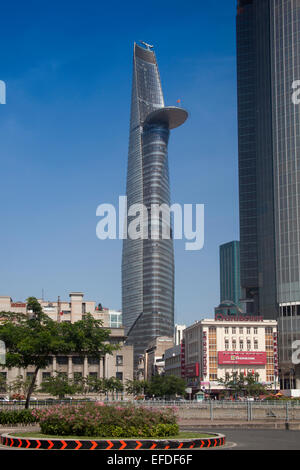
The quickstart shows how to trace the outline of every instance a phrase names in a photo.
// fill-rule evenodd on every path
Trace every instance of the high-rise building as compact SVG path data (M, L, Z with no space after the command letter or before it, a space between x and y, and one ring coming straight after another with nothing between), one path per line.
M220 302L227 301L231 301L238 305L240 301L241 296L240 285L240 266L239 241L234 241L227 243L220 246Z
M300 372L292 362L292 342L300 337L300 160L300 108L293 99L295 82L300 76L300 2L296 0L239 0L237 14L237 67L238 103L239 171L240 211L240 260L242 296L248 300L249 312L259 313L270 319L279 317L280 351L280 362L282 386L290 388L300 384Z
M128 341L134 345L136 366L139 357L154 338L161 336L173 336L174 326L174 260L171 222L168 227L160 211L155 221L151 208L153 204L170 206L168 159L167 149L170 130L179 126L187 119L187 112L177 107L165 107L157 61L152 46L142 47L134 43L133 72L128 163L127 174L127 228L135 218L137 206L142 204L146 209L141 208L143 219L140 236L134 239L130 236L123 241L122 268L122 303L123 321L128 333ZM159 230L159 236L151 237L151 225L156 226ZM170 239L163 239L161 234L166 228L170 231Z

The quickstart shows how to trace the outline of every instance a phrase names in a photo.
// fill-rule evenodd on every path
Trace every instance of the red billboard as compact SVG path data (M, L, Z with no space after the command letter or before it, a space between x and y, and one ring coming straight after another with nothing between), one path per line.
M249 352L251 351L243 352L233 352L228 351L224 352L218 352L218 363L221 365L232 364L255 365L265 365L267 361L266 352Z
M185 377L189 378L192 377L199 377L199 363L197 362L198 363L190 364L185 366Z

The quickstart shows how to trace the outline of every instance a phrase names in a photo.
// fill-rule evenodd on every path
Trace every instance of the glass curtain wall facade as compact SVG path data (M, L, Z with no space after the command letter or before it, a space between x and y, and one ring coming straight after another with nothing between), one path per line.
M261 311L266 318L274 318L277 310L276 297L274 202L273 173L272 120L272 94L270 19L270 9L269 0L241 0L238 7L237 22L237 60L239 167L240 223L240 269L242 293L242 298L247 301L248 313L259 314Z
M158 336L173 336L174 328L174 256L171 223L168 227L170 234L169 239L162 239L163 218L161 213L151 220L151 207L154 203L160 206L163 204L170 205L170 197L168 159L167 151L170 127L178 127L170 125L170 118L173 114L172 108L165 108L157 62L153 51L135 44L134 49L130 131L127 177L127 212L133 204L143 204L147 212L143 216L143 225L140 229L146 233L137 239L126 238L123 242L122 267L122 302L123 322L128 335L128 343L134 345L134 361L137 366L139 356L143 354L149 343ZM158 236L151 237L153 225L158 229ZM127 226L137 217L128 215Z
M298 367L292 364L292 342L300 337L300 252L300 152L300 105L296 105L292 99L294 81L300 80L300 2L296 0L239 0L237 16L237 58L238 92L239 156L240 221L240 247L241 281L244 297L252 300L252 309L266 318L279 320L279 346L281 373L289 375L284 381L290 385L300 387Z
M240 252L239 254L240 247L239 241L233 241L228 243L227 243L220 246L220 302L227 301L229 300L233 302L238 306L240 305L241 292L240 285Z

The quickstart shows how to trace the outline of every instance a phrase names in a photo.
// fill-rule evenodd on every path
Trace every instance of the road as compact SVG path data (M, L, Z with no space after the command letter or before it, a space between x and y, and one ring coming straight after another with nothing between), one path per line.
M277 430L247 429L220 429L219 432L225 435L228 444L227 449L234 450L300 450L300 431L282 430ZM219 431L216 428L212 429L207 428L205 431L215 433ZM193 431L199 431L196 427ZM192 431L190 427L188 431Z
M269 450L300 450L300 431L285 430L240 429L220 429L219 432L225 435L227 444L224 450ZM219 431L215 428L211 429L207 428L205 432L210 432L215 433ZM11 450L11 447L0 446L0 450ZM189 431L199 432L199 429L195 428L193 429L189 428ZM6 427L6 432L10 432L9 431ZM219 448L220 451L223 448ZM2 427L2 432L4 431Z

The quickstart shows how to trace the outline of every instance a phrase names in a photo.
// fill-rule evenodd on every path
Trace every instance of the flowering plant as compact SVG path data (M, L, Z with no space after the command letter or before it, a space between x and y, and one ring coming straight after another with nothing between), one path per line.
M179 430L173 409L169 408L162 410L157 410L140 406L126 405L120 406L99 404L95 403L87 403L89 404L71 405L58 405L45 409L32 411L32 413L39 423L43 434L60 435L93 436L104 437L165 437L177 434Z

